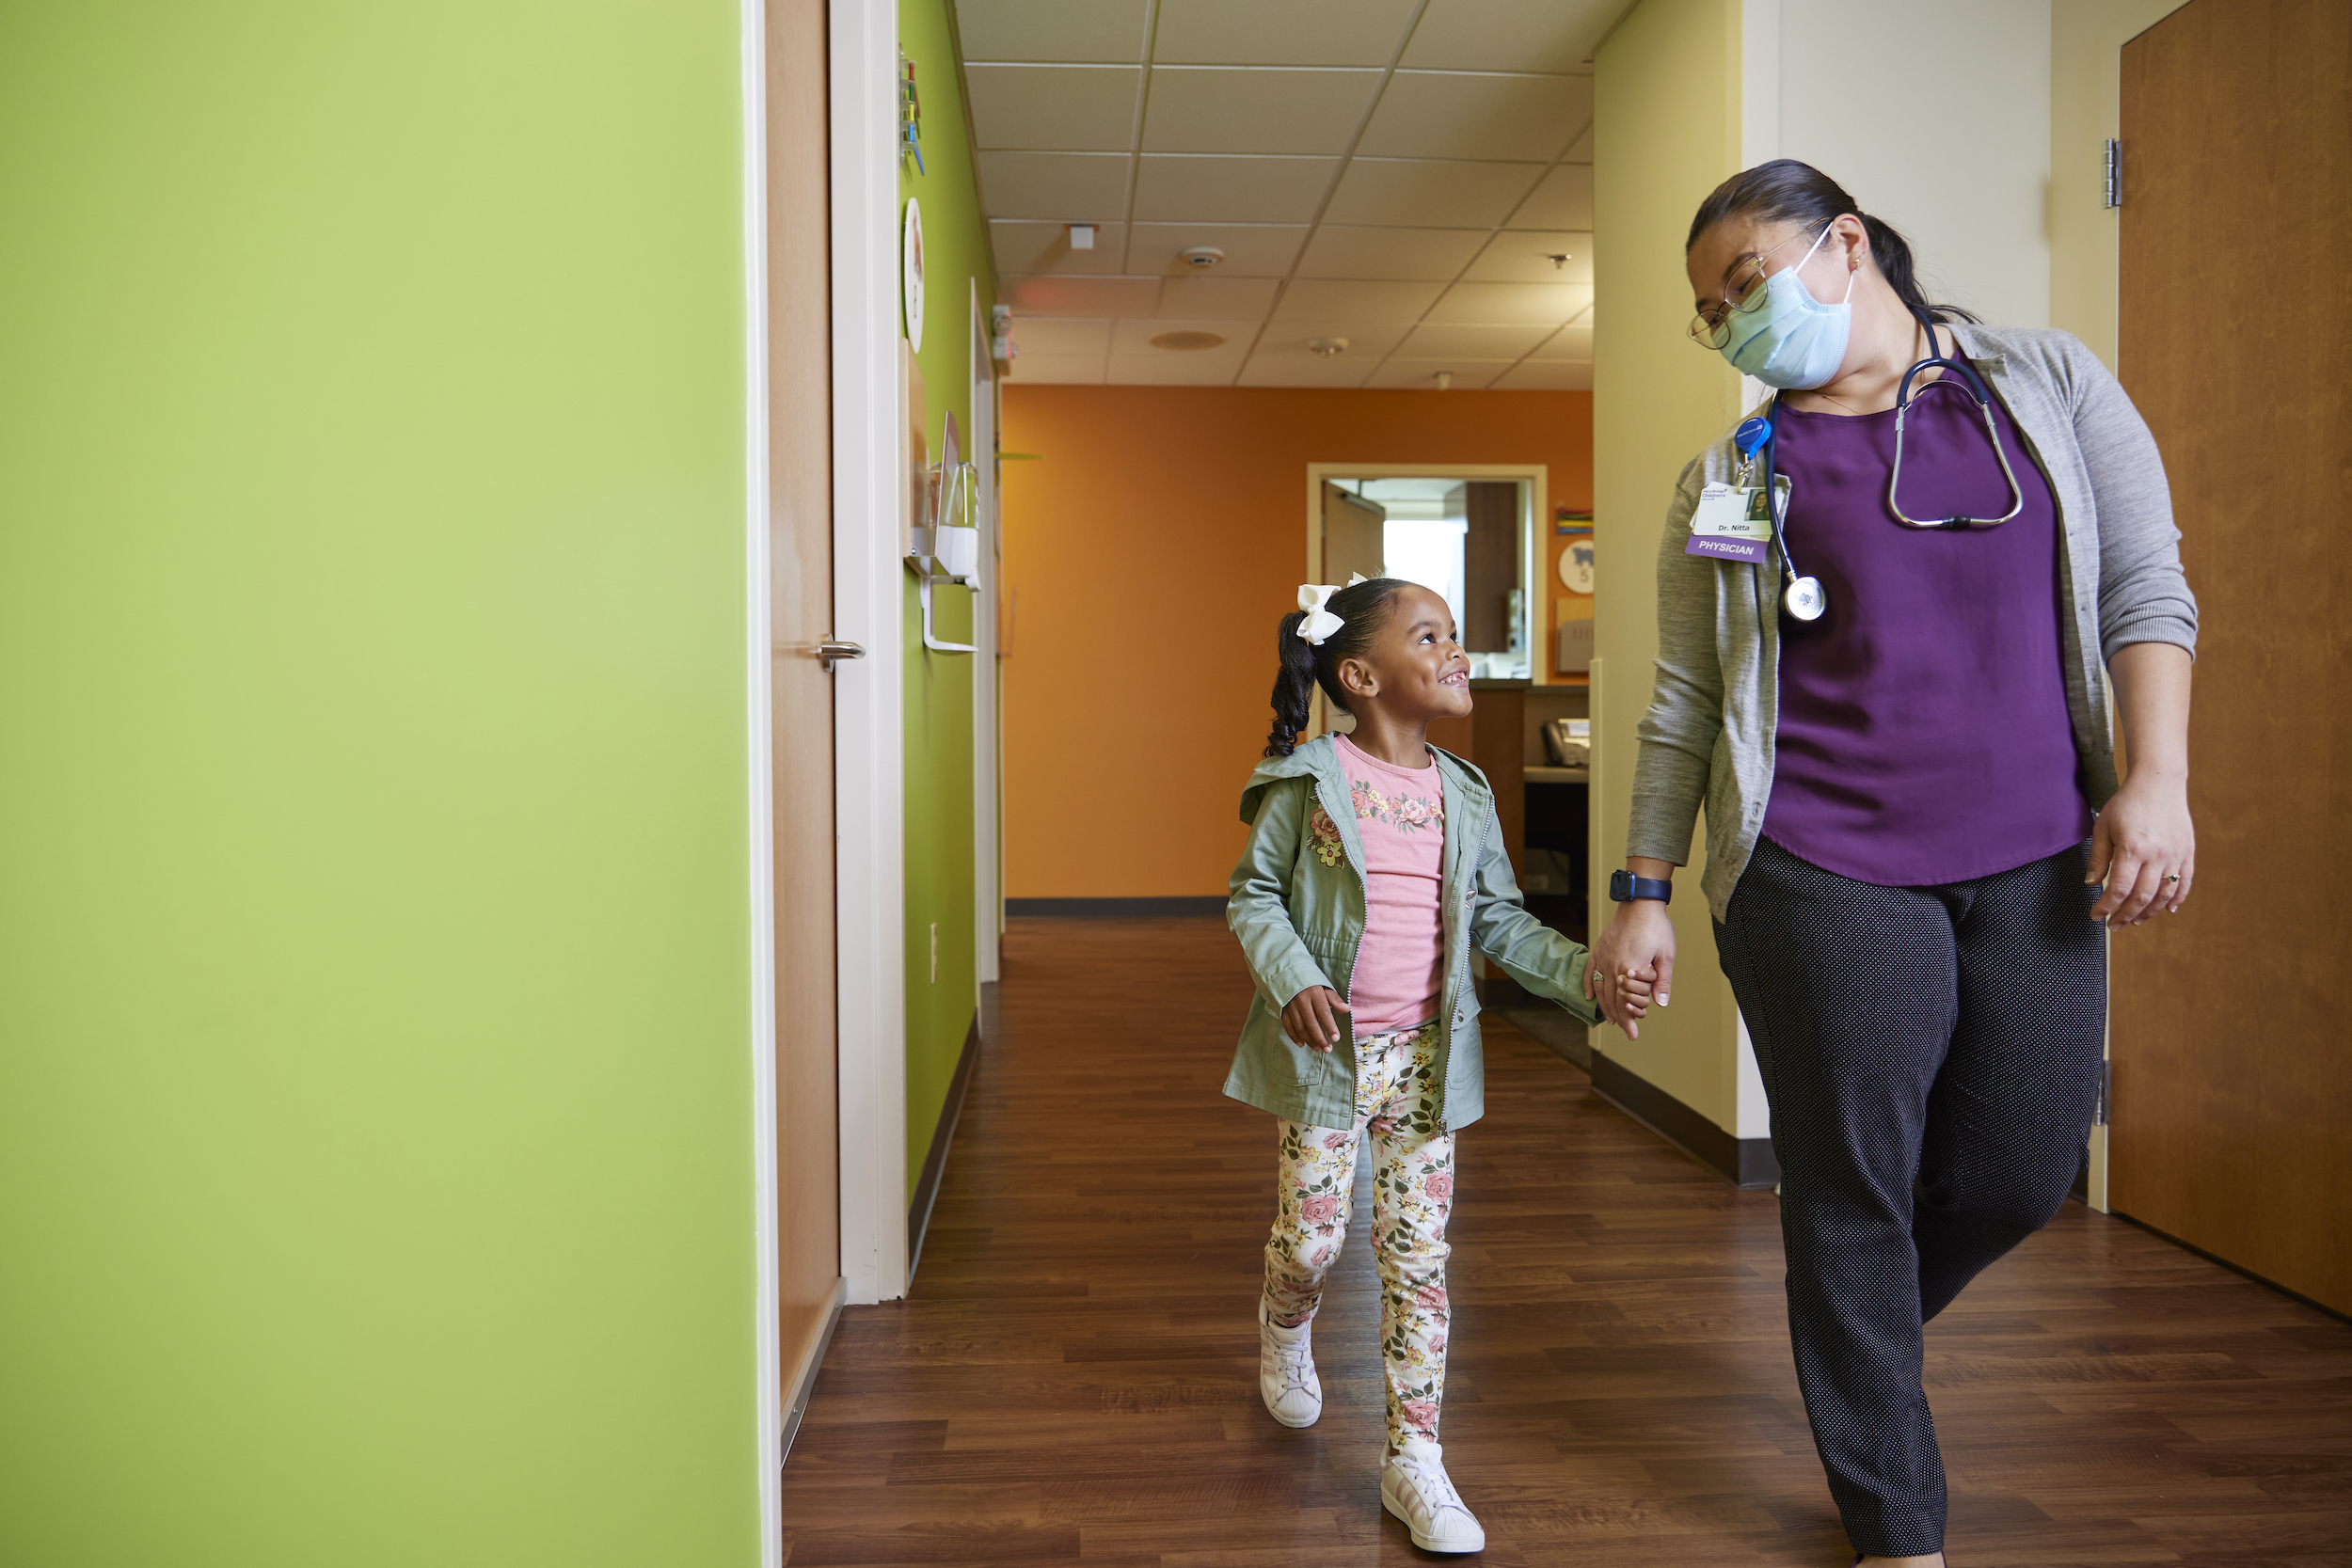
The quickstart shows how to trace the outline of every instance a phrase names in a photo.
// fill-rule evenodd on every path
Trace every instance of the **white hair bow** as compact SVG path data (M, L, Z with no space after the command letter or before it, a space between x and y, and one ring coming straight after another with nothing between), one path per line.
M1319 646L1344 624L1343 620L1326 608L1328 600L1341 589L1338 585L1300 585L1296 605L1306 615L1296 629L1296 635L1313 646ZM1368 580L1359 574L1352 574L1347 586L1352 587Z

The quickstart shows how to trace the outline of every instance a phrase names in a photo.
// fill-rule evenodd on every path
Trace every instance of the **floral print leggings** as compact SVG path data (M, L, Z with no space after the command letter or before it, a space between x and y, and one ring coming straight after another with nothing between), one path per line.
M1369 1128L1378 1163L1374 1179L1375 1211L1371 1237L1381 1290L1381 1323L1389 1447L1393 1453L1410 1434L1436 1441L1444 1378L1449 1313L1444 1269L1450 1251L1445 1236L1454 1187L1454 1135L1441 1123L1442 1086L1436 1078L1437 1025L1365 1037L1355 1041L1359 1066L1354 1123L1344 1131L1279 1120L1279 1212L1265 1251L1265 1301L1274 1322L1293 1326L1312 1317L1347 1232L1358 1150Z

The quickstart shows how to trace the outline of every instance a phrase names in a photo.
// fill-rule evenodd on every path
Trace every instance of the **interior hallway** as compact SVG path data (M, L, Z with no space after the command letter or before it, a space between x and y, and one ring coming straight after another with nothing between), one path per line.
M783 1478L787 1564L1101 1564L1235 1568L1429 1560L1380 1510L1374 1292L1365 1190L1316 1335L1327 1411L1316 1428L1285 1431L1258 1403L1252 1317L1275 1151L1269 1118L1217 1093L1248 991L1237 951L1219 920L1012 922L1000 998L909 1300L845 1312ZM1845 1563L1847 1554L1806 1433L1785 1343L1775 1199L1733 1189L1591 1093L1583 1074L1503 1022L1487 1030L1490 1115L1463 1134L1453 1242L1454 1348L1443 1432L1451 1470L1486 1527L1491 1564ZM1986 1275L1930 1330L1929 1386L1952 1481L1955 1564L2344 1562L2352 1533L2352 1328L2121 1222L2070 1203L2051 1227Z

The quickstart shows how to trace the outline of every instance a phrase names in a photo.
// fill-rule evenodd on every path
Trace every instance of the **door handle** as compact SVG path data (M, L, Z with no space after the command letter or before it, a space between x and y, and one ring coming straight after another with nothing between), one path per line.
M834 673L836 661L864 657L866 650L856 642L828 638L818 644L814 652L828 673Z

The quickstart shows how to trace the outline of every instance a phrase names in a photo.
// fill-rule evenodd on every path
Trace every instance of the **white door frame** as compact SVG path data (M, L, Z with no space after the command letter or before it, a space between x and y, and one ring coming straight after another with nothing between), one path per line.
M767 1568L782 1563L781 1494L775 1481L783 1461L784 1391L782 1387L776 1109L776 1059L771 685L770 513L766 204L767 163L766 58L763 0L741 0L739 22L742 69L746 440L746 665L751 1015L754 1183L755 1434L760 1563Z
M866 648L865 657L836 663L834 717L840 1117L841 1268L848 1304L864 1305L903 1297L907 1286L902 716L904 662L899 503L903 430L900 348L896 8L878 0L829 0L834 633Z
M978 575L974 581L973 626L974 659L973 711L976 976L980 984L999 979L1001 927L999 667L997 661L996 597L1000 580L1001 544L997 500L997 390L993 363L992 325L982 307L975 279L969 283L970 334L970 460L976 465L975 518L980 531Z

